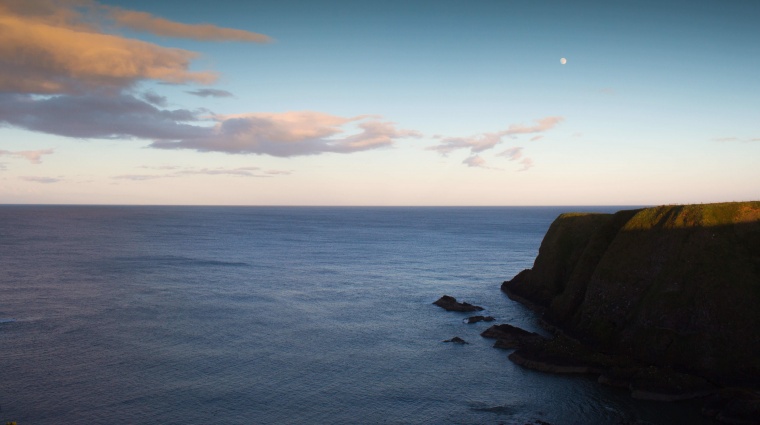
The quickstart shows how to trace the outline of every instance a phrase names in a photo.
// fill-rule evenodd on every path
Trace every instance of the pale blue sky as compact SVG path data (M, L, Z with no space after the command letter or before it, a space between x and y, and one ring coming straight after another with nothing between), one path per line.
M290 1L219 1L195 5L177 1L102 1L99 5L119 8L68 9L65 1L55 3L57 11L78 10L84 18L64 26L96 21L97 31L199 53L190 65L191 71L217 73L214 83L167 84L167 78L145 73L120 82L104 94L102 78L80 77L87 89L81 89L72 70L21 61L3 50L6 69L25 68L58 82L55 72L69 79L65 88L52 90L5 83L0 91L0 203L211 204L276 205L556 205L692 203L760 199L760 42L760 2L640 2L444 1L336 2ZM267 35L273 42L206 41L162 35L158 29L140 31L135 24L116 24L105 15L124 9L184 24L205 23ZM5 8L6 16L38 20L32 12ZM187 92L209 89L218 96L201 97ZM193 114L193 121L180 120L178 113ZM127 106L144 111L129 116Z

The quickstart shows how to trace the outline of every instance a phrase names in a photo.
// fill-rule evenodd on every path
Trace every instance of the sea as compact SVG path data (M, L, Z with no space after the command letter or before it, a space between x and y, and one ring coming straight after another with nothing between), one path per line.
M500 283L532 265L546 230L559 213L570 211L613 212L620 207L257 207L0 205L0 423L16 421L18 425L73 424L618 424L710 424L694 402L665 403L632 399L627 391L599 385L594 377L554 375L525 369L508 361L509 351L493 348L493 342L479 334L494 323L507 323L542 333L536 314L500 293ZM495 316L496 322L465 324L468 313L447 312L431 303L445 294L486 308L481 314ZM469 344L444 343L457 335Z

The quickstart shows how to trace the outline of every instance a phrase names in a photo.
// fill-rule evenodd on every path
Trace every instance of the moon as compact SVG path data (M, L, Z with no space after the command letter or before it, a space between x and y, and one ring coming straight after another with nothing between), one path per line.
M567 59L563 57L563 58L560 59L560 63L563 65L567 63Z

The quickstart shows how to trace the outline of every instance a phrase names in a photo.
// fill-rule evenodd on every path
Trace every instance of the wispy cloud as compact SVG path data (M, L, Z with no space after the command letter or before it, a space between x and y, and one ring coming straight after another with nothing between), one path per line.
M190 169L178 172L178 174L193 175L226 175L248 177L259 177L258 171L261 169L258 167L241 167L232 169L224 168L212 168Z
M519 163L523 166L517 171L526 171L533 167L534 165L533 160L530 158L523 158Z
M488 168L486 165L486 160L481 157L482 156L476 155L474 155L469 157L462 161L462 163L470 167L481 168Z
M169 178L173 178L191 175L221 176L249 177L260 178L272 177L280 175L288 175L293 173L291 171L283 170L263 170L259 167L249 167L227 168L222 167L212 168L201 168L168 166L160 167L146 167L144 166L139 168L162 170L170 170L171 172L160 174L129 174L113 176L111 179L122 180L142 181Z
M517 171L526 171L531 168L532 168L534 164L531 158L524 157L522 147L512 147L495 155L498 156L507 157L510 161L516 161L523 166Z
M207 136L175 140L164 140L152 142L151 147L166 149L192 149L200 151L212 151L242 154L264 154L283 157L320 154L329 152L338 153L348 153L380 148L392 145L397 139L421 136L418 132L411 130L397 129L393 123L383 122L369 116L341 117L319 112L302 111L300 112L268 113L254 113L216 117L217 123ZM360 129L357 133L340 138L346 131L342 126L354 124Z
M456 150L463 149L469 149L472 155L464 160L464 164L470 167L490 168L485 165L487 161L478 154L491 149L503 142L505 138L514 139L519 135L538 134L528 139L533 142L543 139L543 133L556 127L565 118L558 116L550 116L536 120L534 125L513 124L503 131L482 134L469 137L450 137L434 136L440 140L439 144L428 149L436 151L444 156ZM533 160L529 158L523 158L523 147L512 147L495 155L507 157L511 161L519 160L522 167L519 171L525 171L533 167Z
M495 155L500 156L508 157L507 158L512 161L520 159L523 155L523 148L521 147L513 147L497 154Z
M217 89L210 89L207 88L203 89L199 89L190 91L186 91L186 93L197 96L206 98L207 97L218 97L216 98L232 97L234 96L231 92L223 90Z
M40 164L42 161L42 156L49 155L54 153L54 149L44 149L42 150L18 151L14 151L0 150L0 156L5 156L25 158L29 161L34 164Z
M236 29L223 28L208 24L184 24L157 17L145 12L133 11L112 7L109 15L118 25L135 30L148 32L156 35L199 40L204 41L235 41L265 43L273 41L270 37L262 34Z
M554 116L551 116L536 120L536 124L531 126L516 124L511 125L505 130L492 133L485 133L469 137L442 137L439 145L429 148L445 155L457 149L470 149L472 153L478 153L492 148L501 143L505 137L514 137L518 135L526 134L543 133L553 128L563 121L564 117ZM533 140L539 140L534 137Z
M123 180L142 181L160 179L173 177L177 176L169 174L163 175L138 174L126 174L124 175L119 175L111 177L112 179Z
M56 183L62 181L62 178L48 177L26 176L22 176L24 177L19 177L23 180L31 182L46 184Z

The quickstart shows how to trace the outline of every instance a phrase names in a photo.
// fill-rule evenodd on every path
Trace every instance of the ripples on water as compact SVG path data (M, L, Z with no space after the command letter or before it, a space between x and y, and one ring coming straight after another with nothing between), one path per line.
M0 206L0 421L18 420L19 425L74 423L246 424L381 423L521 424L539 419L556 424L619 423L623 420L641 420L651 424L706 423L687 405L635 402L624 392L599 386L592 379L548 375L520 368L478 334L490 324L463 324L466 314L446 312L430 304L444 293L484 306L496 319L537 331L534 315L499 292L499 282L532 265L541 240L551 221L566 208L314 208ZM471 343L463 346L440 342L458 335Z

